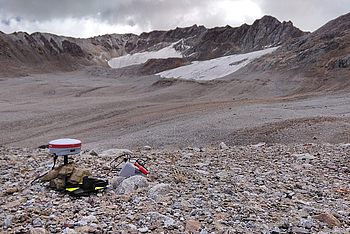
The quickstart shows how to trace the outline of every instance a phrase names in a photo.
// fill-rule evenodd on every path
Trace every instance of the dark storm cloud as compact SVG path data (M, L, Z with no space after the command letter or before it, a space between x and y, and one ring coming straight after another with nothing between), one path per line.
M305 30L314 30L331 19L350 11L349 0L232 0L0 0L0 30L11 31L21 30L26 31L47 31L69 35L87 36L101 33L122 32L128 31L139 32L160 29L166 29L197 24L202 24L209 27L229 25L237 26L244 23L252 23L254 19L259 18L266 14L272 15L281 20L292 20L295 25ZM75 28L81 28L80 32Z
M170 0L93 0L40 0L30 1L26 0L0 0L0 11L9 17L20 16L30 21L46 21L54 19L71 18L92 18L96 20L103 21L113 24L119 24L138 25L142 27L151 26L159 27L163 28L175 25L183 20L186 15L197 9L203 12L203 19L208 17L211 18L207 11L207 3L212 1L194 0L190 1L186 0L178 0L176 1ZM216 20L212 18L211 20Z

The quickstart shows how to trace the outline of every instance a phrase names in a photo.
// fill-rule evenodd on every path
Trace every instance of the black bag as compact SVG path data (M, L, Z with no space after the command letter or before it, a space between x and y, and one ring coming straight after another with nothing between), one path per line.
M90 178L87 176L86 175L83 179L83 183L81 184L67 184L65 189L68 193L69 194L73 196L87 196L91 194L92 193L96 193L96 192L104 190L108 185L108 180L103 180L94 178Z

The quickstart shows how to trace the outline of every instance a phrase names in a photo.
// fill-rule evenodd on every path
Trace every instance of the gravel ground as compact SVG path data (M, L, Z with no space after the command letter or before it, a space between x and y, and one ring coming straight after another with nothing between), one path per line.
M100 152L94 156L92 151L84 149L80 156L76 156L74 160L81 167L89 168L95 177L109 178L111 186L104 192L84 198L73 198L66 194L51 190L44 184L38 183L30 185L32 179L49 168L53 161L46 150L0 147L0 156L1 179L0 188L0 217L3 233L174 233L350 233L349 183L350 169L349 164L350 144L294 144L290 145L262 144L228 147L222 143L220 147L190 148L179 150L156 150L149 147L133 150L134 157L146 159L148 168L151 172L148 177L134 176L121 182L115 170L109 164L116 156L115 150Z
M163 80L155 76L142 76L134 75L129 71L105 70L101 68L65 73L34 75L24 77L0 78L0 144L9 146L36 147L54 139L67 137L80 139L87 146L98 149L119 148L134 148L149 145L155 148L183 148L189 146L216 146L222 141L232 145L256 144L262 141L269 143L280 143L284 144L309 142L320 143L341 143L350 141L350 98L347 92L327 92L292 95L287 92L276 93L279 87L272 81L261 84L262 80L258 81L251 80L217 81L200 83L191 81Z

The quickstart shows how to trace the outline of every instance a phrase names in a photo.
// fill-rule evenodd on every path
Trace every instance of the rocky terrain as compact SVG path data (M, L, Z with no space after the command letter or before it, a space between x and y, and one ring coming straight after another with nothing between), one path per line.
M124 180L117 176L118 172L111 162L122 150L113 149L97 153L86 149L72 160L81 167L89 168L95 177L110 179L110 186L106 191L88 197L74 198L66 194L50 190L46 184L29 184L35 177L49 169L53 161L46 150L0 147L1 182L0 215L3 233L186 233L346 233L350 232L349 211L349 160L350 144L295 144L287 145L275 144L269 145L262 143L255 145L228 147L222 142L218 148L187 148L177 151L157 150L146 147L134 150L133 157L145 160L150 173L147 177L135 176Z
M23 32L8 34L0 33L0 194L0 217L2 233L247 233L349 233L349 169L350 137L349 57L350 13L332 21L313 33L305 33L294 27L291 22L281 22L268 15L250 25L233 28L229 26L210 29L197 25L166 31L155 31L139 35L127 34L123 35L113 34L84 39L59 36L45 33L28 34ZM83 152L74 158L76 164L91 171L94 176L109 179L110 185L106 191L89 197L73 198L66 194L49 189L47 183L29 184L36 177L52 167L52 158L45 149L35 149L51 140L64 137L77 138L83 141ZM259 58L234 73L220 79L208 81L165 79L153 74L186 65L195 60L204 60L232 54L256 51L272 46L280 46L274 52ZM185 57L181 58L151 59L142 64L116 69L108 68L107 61L113 57L165 48L172 44ZM151 173L146 177L136 176L128 179L118 178L118 170L109 164L122 151L110 148L131 148L135 157L144 159Z

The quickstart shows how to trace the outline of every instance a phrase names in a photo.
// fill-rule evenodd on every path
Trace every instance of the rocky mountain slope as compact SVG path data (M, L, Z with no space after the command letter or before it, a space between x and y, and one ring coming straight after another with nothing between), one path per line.
M266 56L257 60L243 69L242 73L261 72L263 71L279 73L288 73L297 81L308 83L303 86L310 87L309 82L314 90L318 90L327 88L337 89L341 89L350 85L350 12L331 21L316 31L293 40L281 47L274 53ZM308 76L308 80L303 78Z
M29 34L22 32L10 34L0 33L0 61L6 66L2 66L0 72L7 74L19 74L33 71L40 72L51 72L57 70L73 70L82 66L97 65L102 65L107 66L106 61L113 57L117 57L129 53L133 53L154 50L158 50L176 42L175 49L179 51L189 60L203 60L238 53L244 53L282 44L293 38L297 38L306 34L293 26L291 22L280 22L276 19L270 16L265 16L261 19L256 21L251 25L244 24L240 27L233 28L229 26L209 29L202 26L195 25L191 27L183 28L177 28L173 30L165 31L155 31L138 35L128 34L122 35L114 34L84 39L66 37L43 33L37 33Z
M6 66L1 66L0 72L7 74L18 74L35 71L44 73L59 70L73 70L83 66L102 64L106 63L106 59L119 56L125 53L125 44L130 40L136 36L131 34L121 35L115 34L102 36L86 39L82 39L66 37L45 33L36 33L30 34L23 32L8 34L0 33L0 62Z

